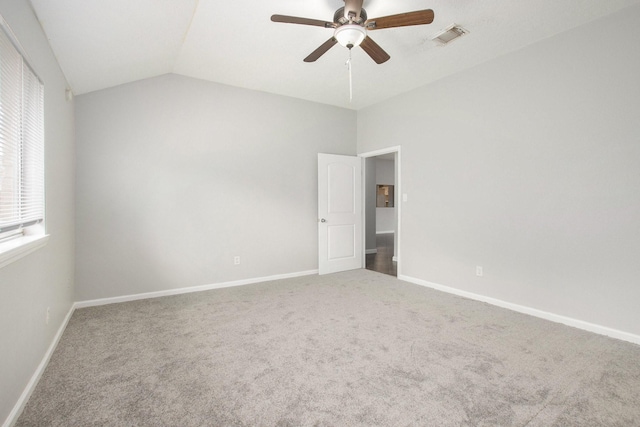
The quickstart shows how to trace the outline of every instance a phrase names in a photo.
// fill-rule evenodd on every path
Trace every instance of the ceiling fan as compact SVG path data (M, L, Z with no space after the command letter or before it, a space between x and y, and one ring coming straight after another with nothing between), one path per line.
M367 35L367 31L397 27L430 24L434 18L434 12L430 9L421 10L371 19L367 19L367 12L362 6L364 0L344 0L345 6L338 9L334 15L333 22L282 15L272 15L271 20L275 22L299 24L317 26L334 29L334 35L304 59L305 62L313 62L317 60L333 46L338 43L349 49L359 45L376 63L381 64L390 59L389 55Z

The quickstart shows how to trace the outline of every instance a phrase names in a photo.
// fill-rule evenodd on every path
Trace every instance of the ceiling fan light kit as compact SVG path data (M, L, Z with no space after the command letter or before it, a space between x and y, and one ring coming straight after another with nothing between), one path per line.
M359 46L364 40L367 36L365 28L359 25L355 24L346 24L348 25L343 25L337 28L334 33L334 37L338 42L341 45L350 49L354 47Z

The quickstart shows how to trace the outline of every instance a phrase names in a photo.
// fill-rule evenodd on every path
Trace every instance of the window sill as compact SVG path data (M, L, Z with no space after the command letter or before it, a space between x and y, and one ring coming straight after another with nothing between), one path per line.
M0 268L4 267L9 264L29 254L46 245L50 236L41 234L37 235L26 236L14 239L1 244L0 245Z

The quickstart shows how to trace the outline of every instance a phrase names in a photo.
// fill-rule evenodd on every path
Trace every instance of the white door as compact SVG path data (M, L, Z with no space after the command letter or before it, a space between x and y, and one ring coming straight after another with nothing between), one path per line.
M362 246L362 184L361 169L362 159L358 157L324 154L319 153L318 158L318 222L319 244L319 274L324 274L362 268L363 251Z

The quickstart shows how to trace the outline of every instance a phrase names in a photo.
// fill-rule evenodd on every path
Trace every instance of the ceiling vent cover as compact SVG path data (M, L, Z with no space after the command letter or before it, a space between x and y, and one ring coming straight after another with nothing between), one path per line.
M445 45L458 38L468 33L468 31L456 24L453 24L448 27L436 35L431 39L441 45Z

